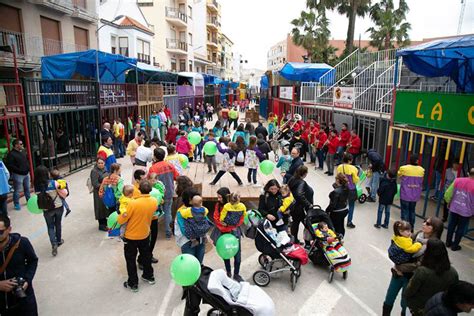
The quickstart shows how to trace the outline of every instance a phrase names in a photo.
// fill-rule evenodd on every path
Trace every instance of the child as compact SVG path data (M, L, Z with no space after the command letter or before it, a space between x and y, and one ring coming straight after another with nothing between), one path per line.
M387 177L381 179L379 187L377 193L379 196L379 203L377 215L377 220L373 227L377 228L383 227L387 229L389 224L390 216L390 208L398 189L396 181L396 172L390 169L387 173ZM381 225L382 218L382 214L385 208L385 216L384 223L385 224Z
M201 142L195 145L194 155L194 159L196 162L200 162L202 157L202 139ZM194 125L192 128L192 132L198 132L201 136L202 138L203 132L203 128L201 125L201 121L196 121L195 120Z
M345 272L351 264L351 260L346 250L343 246L341 242L339 237L337 237L333 230L329 228L326 222L322 221L317 224L313 224L313 229L316 225L315 232L316 236L323 244L324 250L328 258L334 266L336 272Z
M227 137L231 136L230 135L229 128L227 125L225 125L222 131L222 136Z
M205 159L208 169L208 173L210 173L212 172L212 168L214 169L214 173L217 173L217 169L216 156L214 155L209 155L205 154ZM205 140L204 144L208 142L213 142L217 144L215 138L214 140L214 135L212 131L208 133L208 134L205 138Z
M411 235L411 224L405 221L396 221L393 226L394 234L392 238L391 244L388 250L389 258L395 263L395 267L391 269L392 273L395 277L401 276L405 272L412 272L416 268L416 264L413 263L413 255L419 251L422 247L422 244L418 242L413 242Z
M56 181L58 183L59 187L60 190L64 190L65 195L67 196L69 193L68 185L66 181L60 176L60 171L56 169L52 169L50 173L52 179ZM69 215L71 213L71 209L69 208L68 204L65 199L58 195L58 196L61 200L63 206L66 210L65 217Z
M280 171L283 178L284 176L289 169L291 165L292 158L289 154L289 151L287 147L283 147L282 150L282 157L281 155L276 166L278 168L280 168Z
M279 219L276 224L277 227L280 226L284 225L284 218L288 218L289 216L290 207L294 204L295 201L293 196L290 190L288 185L284 185L280 188L280 192L282 196L282 204L279 208L277 212L277 213ZM286 230L286 227L283 227L283 230Z
M184 170L183 169L182 165L183 161L183 157L176 153L176 147L172 144L171 144L167 146L167 153L168 153L164 160L172 164L176 169L180 175L183 175Z
M253 181L254 187L259 187L262 185L257 184L257 169L259 165L259 162L265 159L265 156L261 152L257 146L257 139L255 136L251 136L249 140L249 144L245 152L245 165L248 169L247 180L248 178L248 185L252 185L252 179Z
M191 241L191 247L194 247L204 242L205 240L207 231L209 230L211 226L207 218L208 209L202 206L202 196L197 195L192 198L191 203L192 207L188 208L185 208L180 211L180 214L184 221L183 225L184 233L185 237Z
M176 127L176 123L174 122L173 121L168 129L166 136L166 142L170 144L176 144L176 139L179 132L178 128Z
M237 193L230 193L228 200L229 202L225 204L222 210L220 216L220 220L223 226L235 226L240 223L242 218L245 218L246 214L246 206L240 202L240 195Z
M118 213L123 215L125 218L127 215L127 208L129 204L129 202L133 199L134 187L133 185L125 185L123 188L123 193L119 200L120 205ZM123 240L124 233L125 234L127 223L126 223L120 226L120 236ZM109 228L114 229L113 227L109 227Z
M222 143L219 143L217 146L219 152L223 155L223 159L220 165L220 169L216 176L210 184L210 185L214 186L226 172L229 172L237 182L238 182L239 186L243 186L242 181L238 175L235 171L235 167L236 151L237 147L235 143L229 142L228 144L228 148L223 147Z
M192 147L188 140L186 136L186 132L182 131L180 133L180 137L177 142L176 145L176 150L179 154L183 154L187 156Z

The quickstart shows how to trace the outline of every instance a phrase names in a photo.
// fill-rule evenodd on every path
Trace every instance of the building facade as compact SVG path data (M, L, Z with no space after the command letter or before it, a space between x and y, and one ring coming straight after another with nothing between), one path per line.
M224 34L223 33L221 39L222 46L221 59L220 61L221 65L221 69L220 76L226 80L230 80L233 76L234 65L233 42Z
M39 66L42 56L73 52L96 48L96 33L98 17L96 4L96 0L53 0L19 1L0 0L0 46L14 46L19 67L28 71L19 73L23 76L39 76ZM12 54L0 52L0 77L12 77L13 58ZM30 71L37 68L38 71Z

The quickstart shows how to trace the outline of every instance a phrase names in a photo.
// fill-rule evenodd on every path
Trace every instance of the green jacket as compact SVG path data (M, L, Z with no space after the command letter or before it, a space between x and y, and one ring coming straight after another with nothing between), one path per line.
M239 115L238 111L237 110L231 109L229 113L229 117L232 119L237 119Z
M423 309L426 303L434 294L447 290L449 286L457 282L459 279L457 271L452 267L441 275L437 275L435 271L423 266L421 266L416 269L405 290L404 295L407 301L407 306L412 310Z

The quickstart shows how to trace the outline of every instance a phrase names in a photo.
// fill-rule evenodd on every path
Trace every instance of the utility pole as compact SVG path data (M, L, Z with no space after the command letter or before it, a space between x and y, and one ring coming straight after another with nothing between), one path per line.
M462 27L464 16L465 9L467 1L468 0L461 0L461 7L459 19L457 33L458 36L461 33Z

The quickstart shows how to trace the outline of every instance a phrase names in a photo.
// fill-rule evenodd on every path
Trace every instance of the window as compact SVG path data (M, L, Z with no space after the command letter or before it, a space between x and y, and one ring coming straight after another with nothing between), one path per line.
M179 65L180 69L180 72L182 72L186 71L186 60L184 59L180 59L180 63L179 61L180 67Z
M127 57L129 56L129 48L128 37L119 37L119 54L120 54Z
M192 72L193 70L193 65L192 61L189 61L189 72Z
M150 43L142 40L141 39L137 39L137 57L139 62L150 64Z
M175 58L171 58L171 70L173 71L177 71L177 62Z
M43 49L44 55L50 55L61 54L63 51L62 43L61 40L60 23L59 21L48 18L41 16L41 27L43 42Z
M111 53L113 54L117 54L117 36L113 35L111 37Z
M76 49L76 51L84 51L88 49L89 47L89 41L88 30L75 26L74 27L74 34Z
M193 38L192 33L188 33L189 43L188 44L192 46L193 44Z
M189 18L192 19L192 7L190 6L188 6L189 14Z

